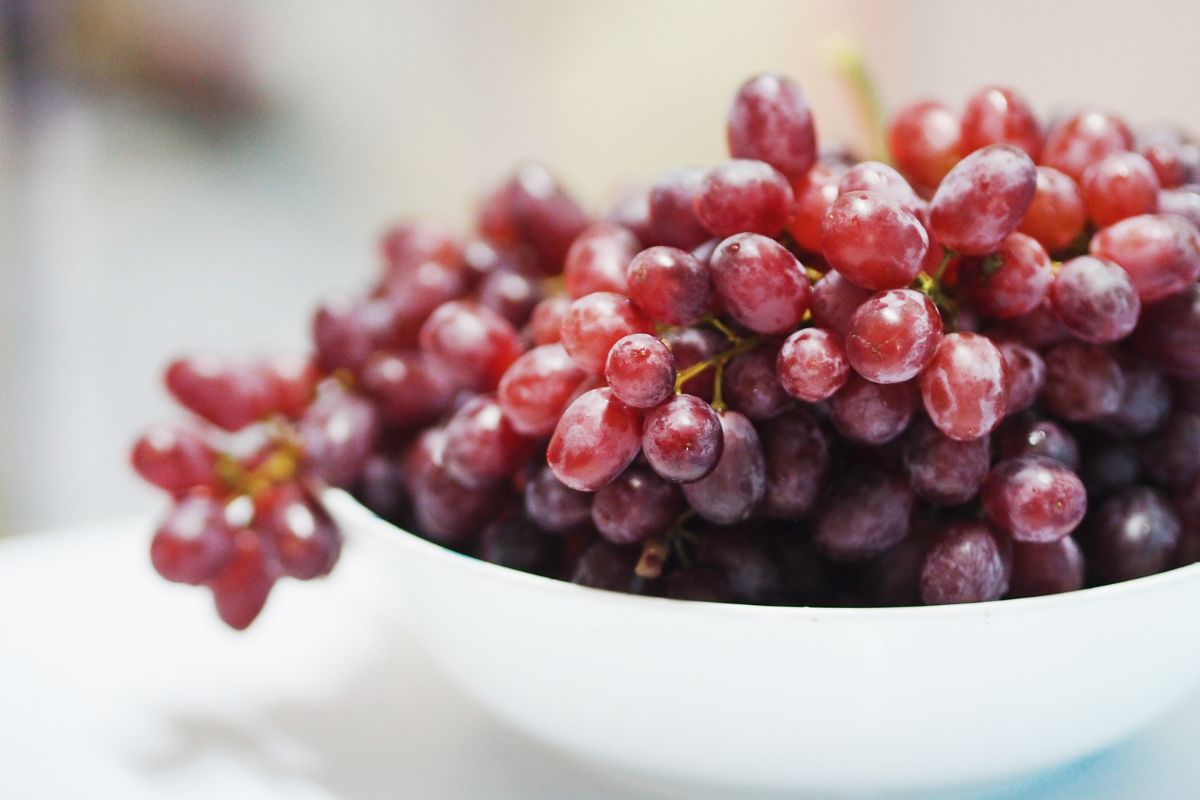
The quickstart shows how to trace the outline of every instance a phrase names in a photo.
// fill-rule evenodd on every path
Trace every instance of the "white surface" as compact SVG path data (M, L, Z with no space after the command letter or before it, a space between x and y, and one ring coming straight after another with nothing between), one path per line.
M46 798L368 798L649 798L661 795L634 792L502 728L455 689L377 604L362 550L351 547L343 564L325 585L284 583L257 624L245 635L224 631L216 622L203 591L158 582L146 564L146 523L135 521L0 541L0 798ZM1134 742L1037 779L953 797L1164 800L1192 796L1200 782L1200 703L1192 700Z

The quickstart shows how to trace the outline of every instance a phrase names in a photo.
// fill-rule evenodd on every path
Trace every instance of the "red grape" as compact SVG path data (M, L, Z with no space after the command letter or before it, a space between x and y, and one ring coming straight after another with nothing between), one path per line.
M787 414L774 418L762 427L762 439L766 469L766 491L764 496L762 510L765 515L780 519L796 519L802 517L815 507L830 464L829 443L815 418L806 410L798 408Z
M987 477L990 467L990 447L988 438L984 437L969 441L957 441L946 436L926 420L922 419L909 428L904 439L903 462L912 487L918 494L937 505L950 506L964 503L975 497Z
M727 136L730 153L736 159L755 159L766 162L793 180L803 177L816 162L816 137L811 110L807 98L799 86L786 77L775 74L762 74L743 84L734 99L728 115Z
M894 115L888 129L887 137L888 149L898 167L916 183L924 187L935 187L958 161L961 132L959 120L945 105L934 101L921 101L903 108Z
M1133 143L1132 134L1125 123L1112 115L1094 110L1083 110L1071 115L1054 125L1049 132L1042 154L1041 162L1079 180L1087 167L1111 154L1131 150Z
M867 289L882 290L903 287L910 283L920 270L929 245L928 235L919 220L896 203L875 192L852 192L840 196L829 209L822 223L821 236L823 254L831 266L852 282Z
M515 327L521 327L528 321L534 308L540 300L541 293L537 283L527 276L511 271L496 271L484 276L476 290L476 296L480 305L491 310L508 321Z
M929 297L910 289L896 289L876 294L860 306L852 317L845 343L845 352L850 364L860 375L876 383L894 384L911 380L929 365L943 337L943 327L940 313Z
M456 411L445 427L445 446L443 457L447 471L457 481L468 487L478 488L502 482L519 469L533 453L533 440L524 436L514 427L493 395L481 395L470 400Z
M724 397L729 407L755 421L769 419L783 412L792 399L784 389L776 372L779 347L773 344L766 344L734 358L726 365L723 379Z
M981 492L983 510L996 525L1020 542L1051 542L1070 534L1082 521L1087 505L1087 496L1082 482L1076 474L1059 462L1042 456L1025 456L1000 462L990 473Z
M230 560L234 551L234 533L226 521L225 504L201 488L179 498L153 537L150 553L153 566L162 577L169 581L193 584L200 584L209 579Z
M650 408L664 402L673 393L675 378L675 361L671 350L660 338L649 334L637 333L623 337L614 344L607 357L605 368L605 377L615 396L628 405L640 408Z
M725 348L728 343L724 336L716 331L706 327L704 328L684 328L668 331L662 337L671 349L675 357L677 373L682 372L699 363L710 359ZM713 399L714 371L709 368L687 380L682 387L684 393L695 395L709 401Z
M576 299L595 292L613 292L623 295L627 290L626 270L628 265L640 248L640 244L636 236L627 229L612 222L602 221L594 224L584 231L573 243L567 253L564 266L565 288L570 297Z
M1057 416L1070 421L1091 421L1113 414L1119 409L1125 386L1122 371L1116 361L1104 350L1098 347L1078 342L1066 342L1053 347L1045 353L1046 375L1042 398L1049 410Z
M1011 415L1027 409L1035 402L1041 391L1045 380L1045 364L1042 358L1033 350L1017 342L994 341L1004 361L1008 390L1005 414Z
M1013 421L1012 425L1007 425L1001 438L1001 451L1003 459L1012 459L1024 456L1044 456L1060 462L1073 471L1078 470L1080 463L1079 447L1074 437L1058 424L1048 419L1029 418Z
M185 429L156 426L148 430L136 441L131 453L131 462L134 468L144 480L178 497L195 488L204 488L215 491L222 487L216 471L218 455L199 434Z
M445 429L430 428L415 441L406 454L405 461L417 529L428 538L444 544L459 545L475 535L504 508L508 498L507 488L501 485L478 489L467 487L456 481L446 468L444 457L446 441Z
M1018 230L1036 239L1047 251L1054 252L1064 249L1077 239L1084 229L1087 219L1083 196L1076 182L1069 176L1050 167L1038 166L1034 199L1021 222Z
M1163 189L1158 196L1158 212L1165 214L1172 214L1187 219L1196 229L1200 231L1200 191L1185 189Z
M1177 293L1195 283L1200 276L1200 232L1181 217L1163 214L1147 214L1128 218L1099 231L1092 239L1089 249L1092 255L1115 262L1128 273L1142 302L1153 302Z
M545 345L559 342L561 338L561 332L562 322L572 303L571 299L564 295L554 295L544 299L537 304L532 311L528 328L530 337L534 345Z
M607 217L609 221L626 228L636 236L640 242L650 242L653 238L650 214L650 199L648 189L634 191L620 199L613 205Z
M725 411L719 414L723 440L723 448L715 469L700 480L684 484L683 491L691 507L702 517L714 523L726 525L747 519L764 495L766 487L765 461L758 434L750 421L739 412Z
M362 368L360 377L362 392L373 400L384 422L396 428L408 429L427 425L439 418L451 404L457 389L456 385L439 365L420 352L377 352L366 361Z
M953 251L969 255L982 255L997 249L1008 235L1015 231L1031 204L1036 190L1036 169L1034 163L1024 151L1010 145L990 145L972 153L957 164L943 180L933 198L930 209L930 237Z
M834 331L839 337L845 338L854 312L873 295L872 291L863 288L849 281L838 271L830 270L813 286L813 296L811 308L814 325Z
M792 188L785 177L769 165L761 161L736 159L713 168L705 178L702 190L696 200L696 210L702 222L714 236L723 238L744 232L752 232L772 236L782 231L793 201Z
M1011 89L993 86L982 89L969 99L963 111L961 126L960 151L964 156L991 144L1007 144L1023 149L1033 160L1038 158L1044 145L1041 127L1028 103L1019 95Z
M618 294L606 292L596 292L576 300L564 318L562 330L562 343L576 364L590 374L598 375L603 373L608 353L617 341L633 333L654 333L654 322L628 299Z
M494 391L505 371L522 352L519 334L509 322L492 311L477 304L465 301L452 301L439 307L423 324L420 333L421 348L455 379L461 387L477 392Z
M951 523L934 541L927 552L920 574L920 594L925 604L942 604L993 601L1001 598L1008 588L1004 549L1009 544L1001 540L985 523L973 521Z
M228 625L237 630L244 630L261 613L276 578L271 558L260 536L251 530L238 530L234 536L232 554L221 569L208 583L213 595L218 616Z
M1082 256L1065 263L1055 277L1051 292L1051 302L1061 323L1078 338L1094 344L1105 344L1124 338L1135 329L1141 309L1141 304L1134 286L1125 270L1111 262L1087 256Z
M958 270L959 285L974 309L988 316L1001 319L1025 315L1035 310L1045 299L1055 277L1049 257L1037 240L1021 233L1012 233L1004 239L996 252L985 257L965 259Z
M722 455L724 442L720 419L708 403L693 395L683 394L671 398L646 414L642 436L642 447L648 462L658 474L671 481L685 483L699 480L713 471Z
M893 168L880 162L866 161L854 165L841 176L838 185L839 195L859 191L870 191L899 205L920 220L925 212L926 203L916 193L904 177Z
M777 242L757 234L747 233L733 236L721 242L711 258L710 268L714 290L731 317L749 329L759 333L780 333L790 329L801 321L811 302L811 287L802 267L793 255Z
M341 547L341 538L335 523L316 498L295 482L276 486L263 496L256 499L255 525L260 534L269 538L274 555L283 573L299 579L306 580L328 574L337 562Z
M571 244L590 222L587 215L544 167L534 164L520 167L506 185L509 215L500 227L514 233L516 239L529 245L537 255L539 270L545 274L554 274L561 270L565 256ZM491 235L486 228L482 231L489 237L504 242L504 238Z
M703 190L706 172L698 167L672 170L657 182L651 190L649 201L650 221L652 241L644 244L658 244L690 250L710 238L711 234L698 215L696 204Z
M815 403L831 397L845 384L850 372L850 364L845 351L836 334L821 328L807 328L792 333L780 348L776 364L778 381L787 393L802 400Z
M588 391L573 401L560 418L549 444L547 459L557 478L568 487L582 491L595 491L615 478L628 467L639 452L641 435L641 412L619 401L607 387Z
M820 230L822 221L828 209L838 197L838 176L824 166L816 165L805 177L798 180L792 185L795 201L786 224L788 232L801 248L812 253L820 253L821 249Z
M533 437L542 437L551 434L563 412L574 397L586 375L575 363L560 344L549 344L536 347L520 356L507 370L501 380L498 391L498 401L512 427L519 433Z
M708 311L711 301L712 290L707 266L685 251L673 247L651 247L638 254L629 262L627 276L629 297L652 318L672 325L689 326L699 321Z
M435 224L425 221L410 221L387 228L380 239L380 249L388 269L406 270L430 260L449 265L456 265L461 255L457 241L451 232Z
M1136 215L1154 213L1157 209L1160 186L1156 173L1148 161L1137 153L1124 152L1112 154L1090 165L1082 174L1081 187L1089 217L1100 228Z
M331 486L349 488L355 484L378 441L380 432L379 414L374 405L358 395L338 389L320 395L297 425L297 435L303 448L306 468Z
M993 343L983 335L960 331L944 337L929 365L921 375L919 381L923 402L930 419L943 433L955 440L965 441L985 436L997 426L1007 411L1007 378L1003 356Z
M164 375L166 387L179 403L206 420L229 431L238 431L261 420L274 410L273 386L266 370L256 363L235 363L213 356L203 355L177 359L169 364Z
M666 481L648 469L634 466L628 469L618 478L599 489L595 496L591 510L593 524L602 536L615 544L621 545L636 543L666 531L683 509L683 500L678 487Z
M891 441L906 429L918 402L916 388L913 382L898 384L876 384L852 373L843 387L830 400L831 419L842 435L854 441L876 445Z

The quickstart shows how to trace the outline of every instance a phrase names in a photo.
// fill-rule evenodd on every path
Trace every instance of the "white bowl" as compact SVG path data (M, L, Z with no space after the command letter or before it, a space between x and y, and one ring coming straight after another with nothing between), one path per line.
M952 606L880 609L765 607L670 600L605 592L518 572L454 553L382 521L344 493L333 491L326 501L361 557L371 560L392 605L461 687L510 724L553 746L606 766L680 783L747 790L854 793L971 784L1013 776L1075 759L1123 739L1185 698L1200 682L1200 564L1117 585L1048 597Z

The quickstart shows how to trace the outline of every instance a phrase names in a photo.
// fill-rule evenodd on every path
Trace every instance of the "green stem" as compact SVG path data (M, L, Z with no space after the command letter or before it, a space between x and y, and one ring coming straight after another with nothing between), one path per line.
M692 378L711 368L721 367L731 359L756 347L765 341L765 337L759 336L754 336L746 338L741 338L731 347L678 373L675 382L675 394L682 394L684 384ZM719 388L715 391L719 392Z
M876 160L888 163L888 150L886 142L886 116L879 92L867 66L861 47L849 37L834 37L826 41L826 50L834 71L848 83L867 134L867 145L874 152Z
M743 337L740 336L714 315L706 315L701 321L710 325L728 339L731 343L736 344L742 341Z

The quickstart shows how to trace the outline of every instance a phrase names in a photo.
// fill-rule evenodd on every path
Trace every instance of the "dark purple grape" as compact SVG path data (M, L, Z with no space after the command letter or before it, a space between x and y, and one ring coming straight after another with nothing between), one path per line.
M813 540L818 549L828 558L836 562L847 563L865 561L884 552L904 539L910 531L910 519L915 501L913 491L904 479L866 468L842 476L834 482L834 491L822 507L814 528Z
M642 448L648 462L659 475L671 481L685 483L700 480L715 469L723 451L724 441L721 422L716 413L707 402L693 395L681 393L646 413L642 435Z
M1125 270L1111 262L1083 255L1064 264L1055 277L1050 296L1053 307L1060 321L1072 334L1085 341L1098 344L1114 342L1130 334L1138 322L1141 306L1137 293Z
M920 582L921 597L926 604L943 604L990 601L1000 599L1008 589L1003 550L1009 543L1000 539L985 523L973 521L951 523L934 541L927 552L921 571Z
M699 363L710 359L725 348L728 343L724 336L715 330L704 328L684 328L665 332L662 337L671 349L675 357L677 372L682 372ZM682 387L684 393L696 396L708 401L713 400L714 370L708 369L686 381Z
M1171 415L1159 429L1141 442L1140 451L1147 474L1156 481L1169 485L1185 485L1200 475L1200 415L1180 412Z
M903 453L904 464L912 487L918 494L937 505L949 506L964 503L976 496L987 477L990 467L990 447L988 438L984 437L970 441L957 441L946 436L923 418L910 427L905 437Z
M1068 536L1050 543L1027 543L1017 542L1013 544L1013 568L1008 593L1014 597L1033 597L1074 591L1083 588L1085 579L1085 564L1082 552L1074 537Z
M725 590L719 575L712 569L701 565L675 571L663 578L663 596L678 600L708 602L722 602L725 598Z
M524 496L525 511L529 518L544 531L560 535L583 529L591 523L592 494L572 489L558 480L549 466L541 466L526 485Z
M1167 500L1155 490L1140 486L1131 486L1106 499L1089 519L1084 544L1087 552L1089 568L1098 580L1107 583L1134 579L1158 573L1170 568L1181 539L1180 521Z
M596 493L591 509L592 521L599 533L614 544L623 545L637 543L655 535L665 533L683 510L683 499L677 486L668 482L650 470L643 467L633 466Z
M1083 422L1097 420L1118 411L1125 388L1124 377L1120 367L1114 358L1101 348L1078 342L1066 342L1053 347L1045 353L1046 378L1042 393L1043 400L1052 413L1066 420Z
M413 514L418 530L429 539L446 545L460 545L476 535L501 511L508 501L508 489L501 485L475 489L463 485L454 479L445 467L444 454L446 441L445 430L438 428L429 428L417 439L406 453L405 464L413 505Z
M1138 481L1142 476L1142 463L1137 451L1128 443L1102 436L1093 436L1086 443L1085 457L1081 459L1080 475L1084 482L1090 496L1099 497Z
M1200 286L1194 286L1176 295L1145 308L1138 327L1135 331L1133 339L1137 351L1152 364L1170 374L1186 378L1200 378Z
M1163 375L1131 357L1121 361L1125 386L1120 406L1115 413L1101 419L1099 424L1112 433L1124 436L1140 436L1152 432L1164 422L1173 407L1170 387Z
M779 348L771 343L754 349L733 359L726 365L723 380L724 398L730 407L755 421L769 419L783 412L792 399L784 389L776 372L776 364Z
M683 492L690 506L702 517L714 523L727 525L747 519L764 495L766 488L766 473L764 456L758 435L751 422L739 412L725 411L719 415L723 438L723 449L715 469L702 479L683 485Z
M376 447L380 433L379 415L374 405L361 397L338 388L332 388L321 394L298 423L297 434L303 449L305 468L330 486L350 488L357 482L367 461Z
M830 460L828 439L813 415L804 409L797 408L764 424L760 430L766 466L766 488L761 512L776 519L797 519L807 514L816 504L828 471Z
M783 587L779 568L772 557L766 538L757 531L735 528L713 529L703 531L696 556L699 563L713 569L718 575L725 594L734 602L756 604L771 604L776 603Z
M1052 420L1028 417L1007 422L1000 438L1001 458L1012 459L1024 456L1044 456L1060 462L1073 471L1078 470L1080 463L1079 447L1073 435Z
M561 546L560 541L547 535L515 509L510 509L486 526L481 533L477 554L483 560L513 569L536 574L548 574L555 563Z
M849 439L867 444L879 445L890 441L898 436L906 429L918 403L918 394L915 382L896 384L879 384L873 383L855 374L851 374L843 387L830 400L831 417L838 430Z

